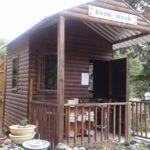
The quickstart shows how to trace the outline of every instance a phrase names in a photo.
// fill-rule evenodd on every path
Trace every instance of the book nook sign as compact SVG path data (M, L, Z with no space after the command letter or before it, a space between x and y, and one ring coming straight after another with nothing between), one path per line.
M96 18L100 18L114 21L125 23L136 25L137 25L137 16L125 13L119 12L120 11L115 11L103 8L90 5L89 6L89 16L96 17Z

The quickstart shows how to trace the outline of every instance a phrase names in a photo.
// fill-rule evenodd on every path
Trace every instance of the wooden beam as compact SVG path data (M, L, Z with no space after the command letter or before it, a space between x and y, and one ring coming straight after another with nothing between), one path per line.
M99 18L91 17L90 16L77 13L66 11L62 12L63 15L70 18L79 20L84 21L92 22L94 23L107 25L112 26L121 27L119 28L124 28L132 30L145 32L150 33L150 25L149 27L138 25L134 25L123 23L118 22L114 21L112 21L104 19Z
M64 64L65 58L64 60L65 53L64 55L65 47L65 18L62 16L60 16L58 21L58 25L57 42L57 114L56 119L57 123L56 132L56 143L61 142L63 141L64 125Z

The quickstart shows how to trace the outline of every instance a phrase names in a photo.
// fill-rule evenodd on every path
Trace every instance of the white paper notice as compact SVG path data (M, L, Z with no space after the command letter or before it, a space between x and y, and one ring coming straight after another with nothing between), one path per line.
M81 76L81 85L89 85L89 73L82 73Z

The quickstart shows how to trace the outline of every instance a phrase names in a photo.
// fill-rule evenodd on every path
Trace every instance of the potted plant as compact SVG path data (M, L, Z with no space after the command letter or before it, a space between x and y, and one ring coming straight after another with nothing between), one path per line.
M13 142L21 144L23 141L29 140L34 138L35 134L35 130L36 126L31 124L28 124L28 120L25 118L21 120L19 124L14 125L10 126L9 127L11 134L10 132L9 136Z
M35 130L36 126L31 124L28 124L28 122L27 118L23 118L20 122L19 124L10 126L9 127L11 134L16 135L24 135L33 133Z

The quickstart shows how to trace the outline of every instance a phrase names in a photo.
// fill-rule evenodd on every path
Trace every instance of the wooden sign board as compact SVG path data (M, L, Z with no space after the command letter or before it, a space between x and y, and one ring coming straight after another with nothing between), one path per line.
M90 5L89 6L89 16L96 17L96 18L100 18L114 21L125 23L136 25L137 25L137 16L134 15L121 12L108 9L103 8Z

